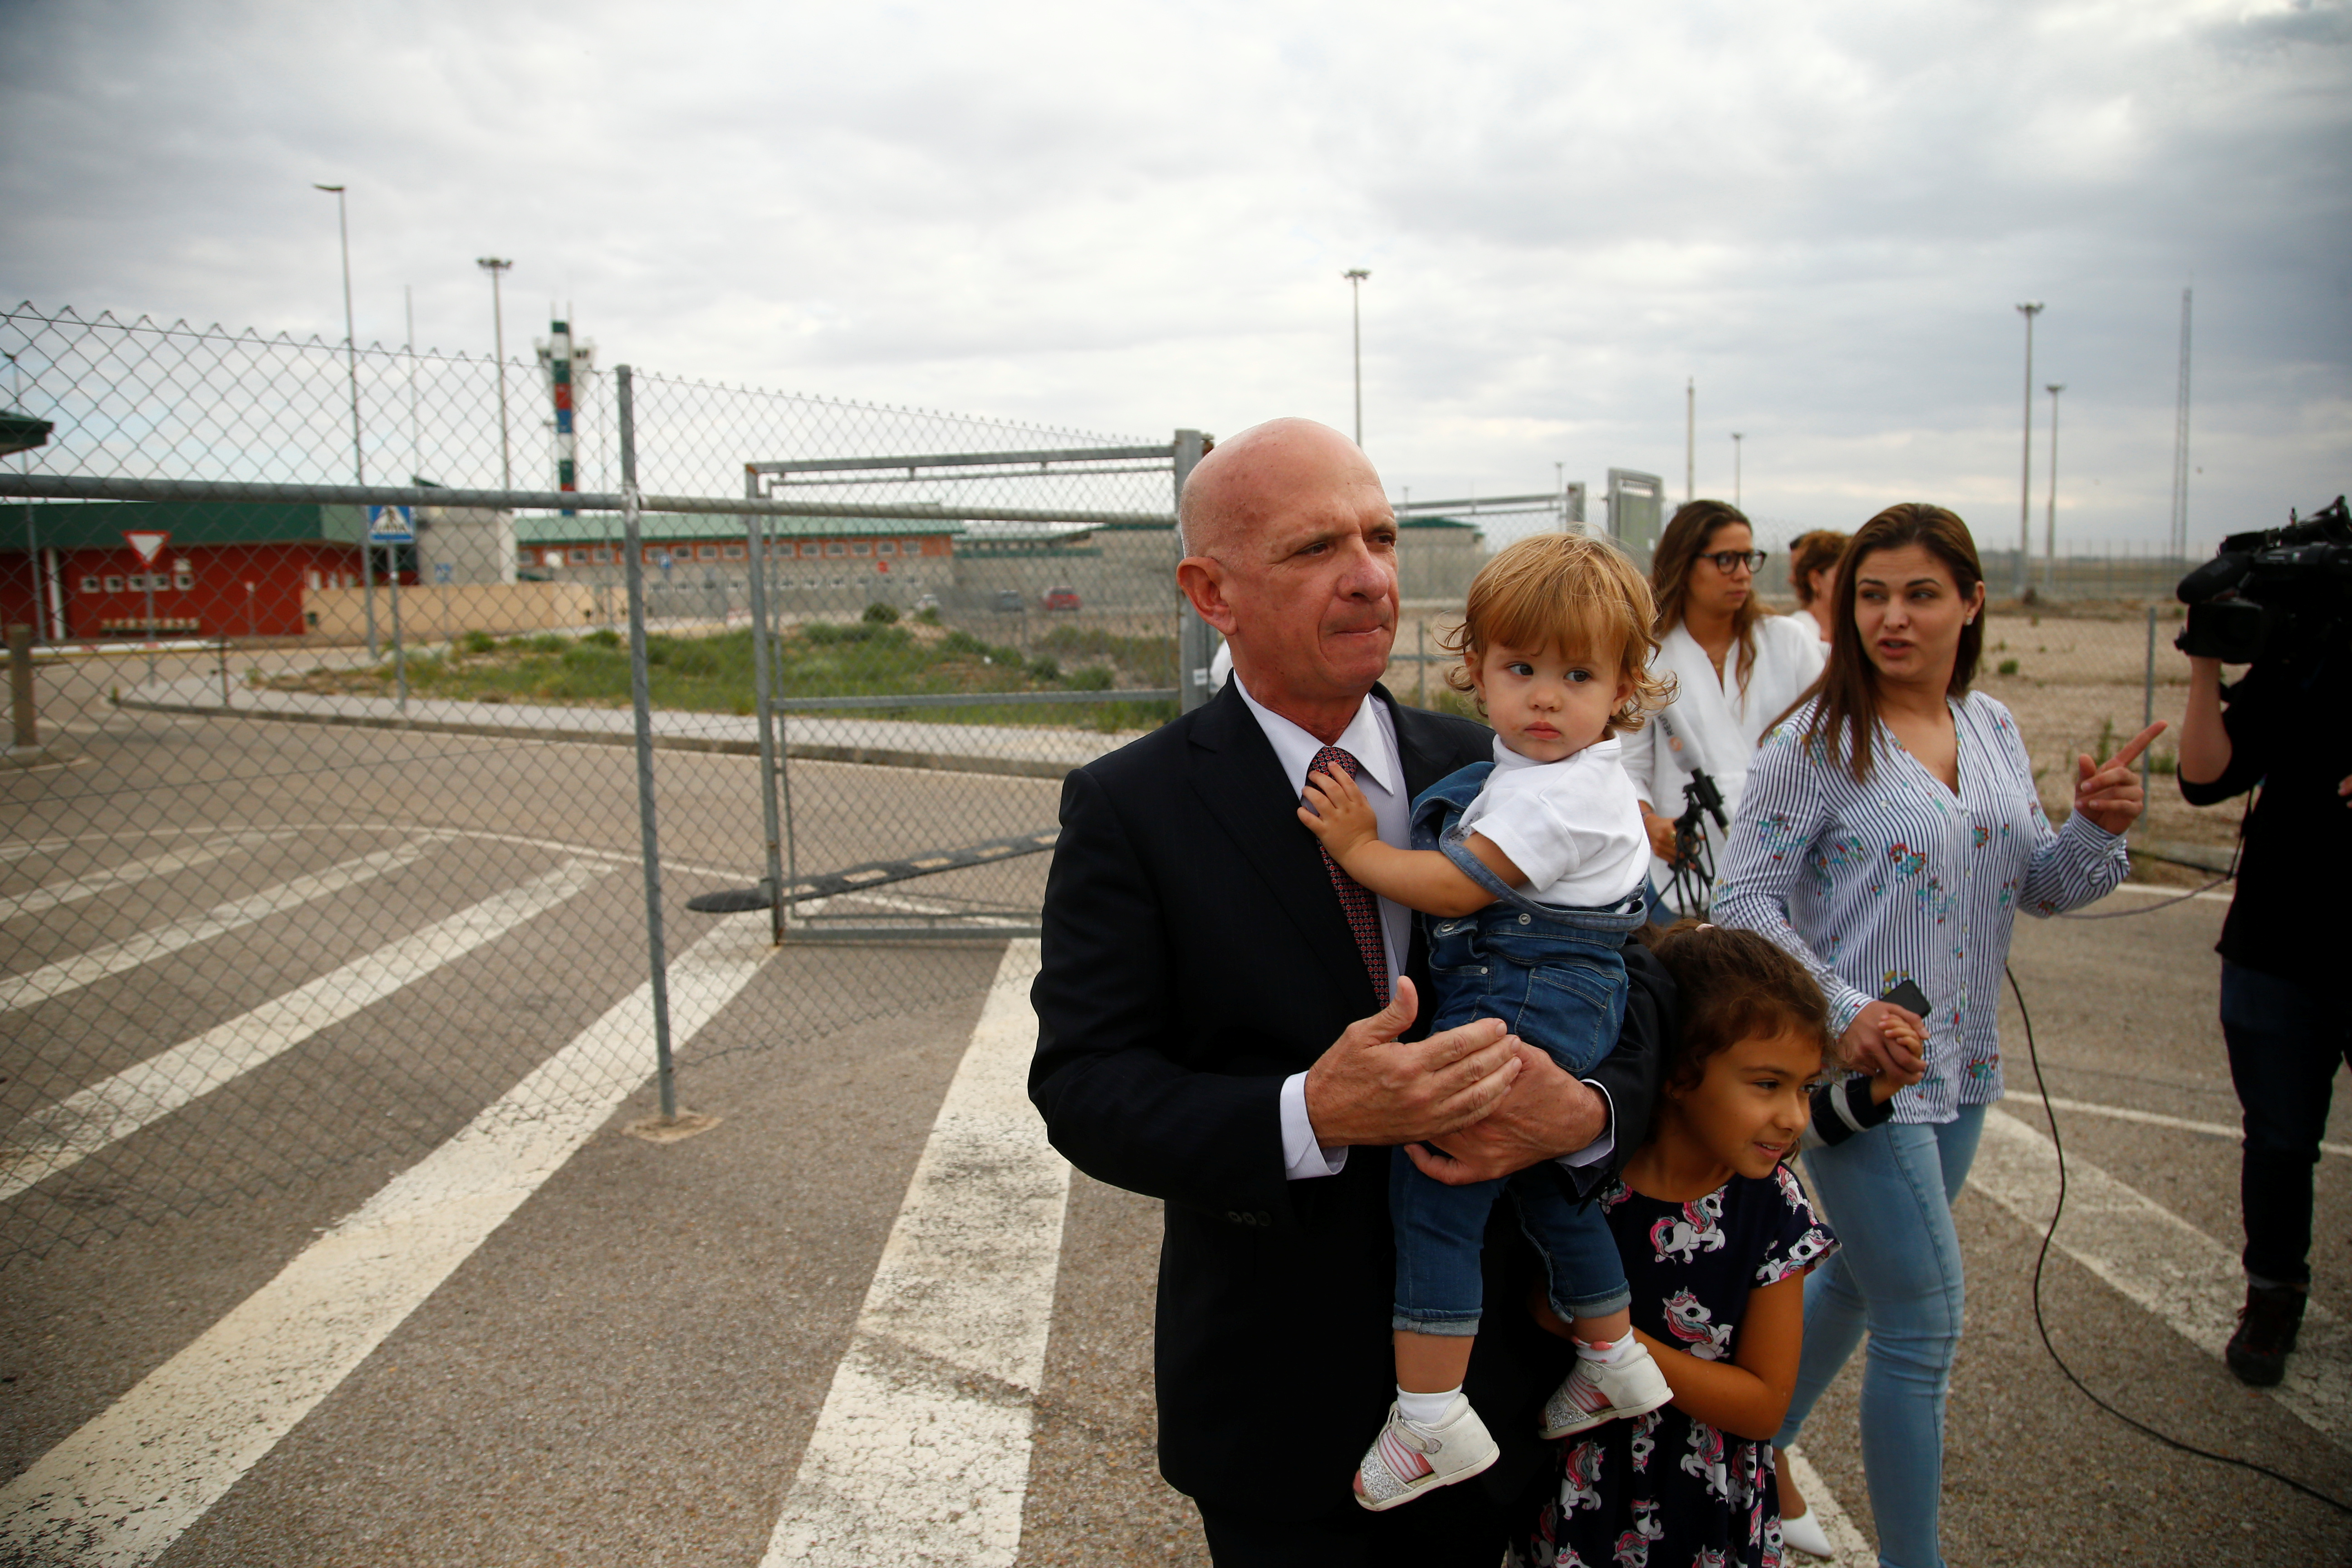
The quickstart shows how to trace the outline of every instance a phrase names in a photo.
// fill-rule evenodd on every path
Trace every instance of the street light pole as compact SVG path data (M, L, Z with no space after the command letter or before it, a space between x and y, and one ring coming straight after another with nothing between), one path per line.
M2021 539L2015 583L2017 595L2022 599L2030 584L2031 401L2033 385L2032 364L2032 341L2034 318L2046 308L2042 301L2019 302L2014 308L2024 316L2026 329L2025 348L2022 476L2021 489Z
M356 373L356 342L349 253L345 185L314 184L314 189L337 195L343 289L346 310L347 361L353 437L355 483L365 485L360 401ZM362 533L362 579L368 657L372 661L379 657L379 645L373 612L373 546Z
M2059 395L2064 388L2063 384L2047 384L2045 389L2051 396L2052 413L2052 432L2050 448L2050 478L2045 528L2045 592L2054 594L2056 585L2054 558L2054 521L2057 479L2059 413Z
M1732 431L1731 436L1735 447L1735 510L1742 510L1742 469L1741 459L1743 434Z
M1371 274L1366 268L1349 268L1342 274L1351 283L1351 311L1353 325L1354 393L1354 440L1360 449L1362 442L1361 394L1360 292L1360 283Z
M1685 505L1689 504L1695 498L1695 377L1686 378Z
M510 441L503 344L502 305L500 285L501 274L515 265L510 258L479 258L477 265L489 273L493 287L495 352L497 363L501 447L501 489L511 489Z

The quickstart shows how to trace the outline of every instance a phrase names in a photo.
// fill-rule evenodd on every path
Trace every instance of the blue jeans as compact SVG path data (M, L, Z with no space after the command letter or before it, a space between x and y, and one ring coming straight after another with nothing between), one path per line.
M1613 1049L1623 1017L1627 984L1622 944L1644 920L1640 894L1601 910L1539 905L1501 881L1464 846L1457 821L1493 769L1488 762L1463 768L1424 791L1413 803L1413 847L1442 851L1496 900L1470 917L1426 920L1433 1001L1433 1033L1486 1017L1497 1018L1574 1075L1585 1072ZM1475 1335L1482 1310L1481 1248L1492 1205L1507 1189L1527 1236L1545 1259L1551 1308L1564 1317L1603 1315L1631 1303L1623 1269L1607 1225L1597 1207L1579 1203L1556 1171L1540 1167L1491 1182L1453 1187L1422 1175L1401 1149L1392 1156L1391 1202L1397 1256L1393 1328L1433 1335Z
M2352 1018L2315 986L2226 962L2222 964L2220 1011L2234 1085L2242 1108L2242 1205L2246 1238L2243 1264L2250 1276L2271 1284L2308 1284L2313 1207L2313 1176L2328 1116L2333 1079L2339 1066L2352 1059Z
M1951 1123L1891 1123L1803 1156L1807 1176L1843 1246L1807 1279L1802 1352L1794 1394L1775 1447L1792 1446L1811 1408L1868 1331L1870 1340L1860 1402L1861 1443L1884 1568L1940 1568L1938 1518L1944 1416L1949 1375L1963 1326L1963 1264L1950 1210L1971 1165L1982 1127L1984 1107L1967 1106Z

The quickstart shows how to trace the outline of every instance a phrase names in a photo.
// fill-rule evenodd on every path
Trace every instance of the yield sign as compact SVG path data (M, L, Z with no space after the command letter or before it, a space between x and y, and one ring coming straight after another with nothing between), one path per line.
M171 538L169 531L122 531L122 539L138 555L142 564L152 566L159 557Z

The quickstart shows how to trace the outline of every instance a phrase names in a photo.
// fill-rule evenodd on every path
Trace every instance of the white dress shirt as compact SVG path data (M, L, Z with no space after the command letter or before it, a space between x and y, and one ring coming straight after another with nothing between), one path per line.
M1356 780L1372 807L1381 841L1409 848L1411 798L1405 788L1391 712L1369 693L1335 745L1355 756L1360 767ZM1305 1100L1306 1072L1285 1079L1278 1105L1286 1179L1297 1180L1332 1175L1345 1167L1349 1147L1322 1148L1316 1142ZM1303 799L1310 763L1325 744L1299 726L1260 704L1235 677L1236 688L1276 753L1295 795ZM1412 911L1384 898L1376 898L1385 956L1391 979L1403 973L1410 943ZM1560 1158L1563 1164L1584 1165L1606 1159L1613 1148L1613 1109L1609 1109L1601 1136L1585 1149ZM1607 1091L1592 1082L1607 1107Z

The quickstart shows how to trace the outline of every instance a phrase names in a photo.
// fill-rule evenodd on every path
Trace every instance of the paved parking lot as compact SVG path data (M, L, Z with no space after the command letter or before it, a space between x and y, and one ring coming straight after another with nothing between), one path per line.
M0 934L8 1068L0 1100L0 1224L72 1238L0 1266L0 1533L26 1561L249 1564L646 1562L886 1561L825 1536L840 1497L899 1531L890 1561L1097 1563L1205 1562L1189 1508L1153 1475L1150 1354L1156 1206L1048 1164L1003 1086L1022 1054L1022 942L766 949L763 916L688 916L683 897L757 875L757 808L747 759L665 752L660 760L682 1099L719 1125L666 1145L623 1131L652 1110L630 753L612 748L140 716L60 705L61 766L1 777ZM2029 924L2015 954L2073 1182L2041 1293L2052 1342L2102 1396L2165 1430L2352 1495L2352 1183L2345 1153L2322 1161L2314 1321L2294 1380L2275 1394L2240 1388L2215 1353L2235 1289L2234 1113L2212 1019L2220 901L2122 894L2134 919ZM1952 1396L1947 1552L1954 1563L2311 1563L2352 1555L2346 1519L2263 1479L2168 1452L2094 1408L2048 1362L2028 1296L2056 1174L2013 1008L2005 1027L2011 1091L1958 1215L1970 1276L1970 1325ZM941 840L970 813L1052 808L1050 783L844 767L842 854L896 822ZM1862 1539L1870 1528L1848 1373L1809 1428L1805 1458ZM121 1086L108 1116L34 1126L65 1076ZM992 1288L956 1311L907 1306L982 1276ZM887 1431L891 1411L921 1407L929 1436Z

